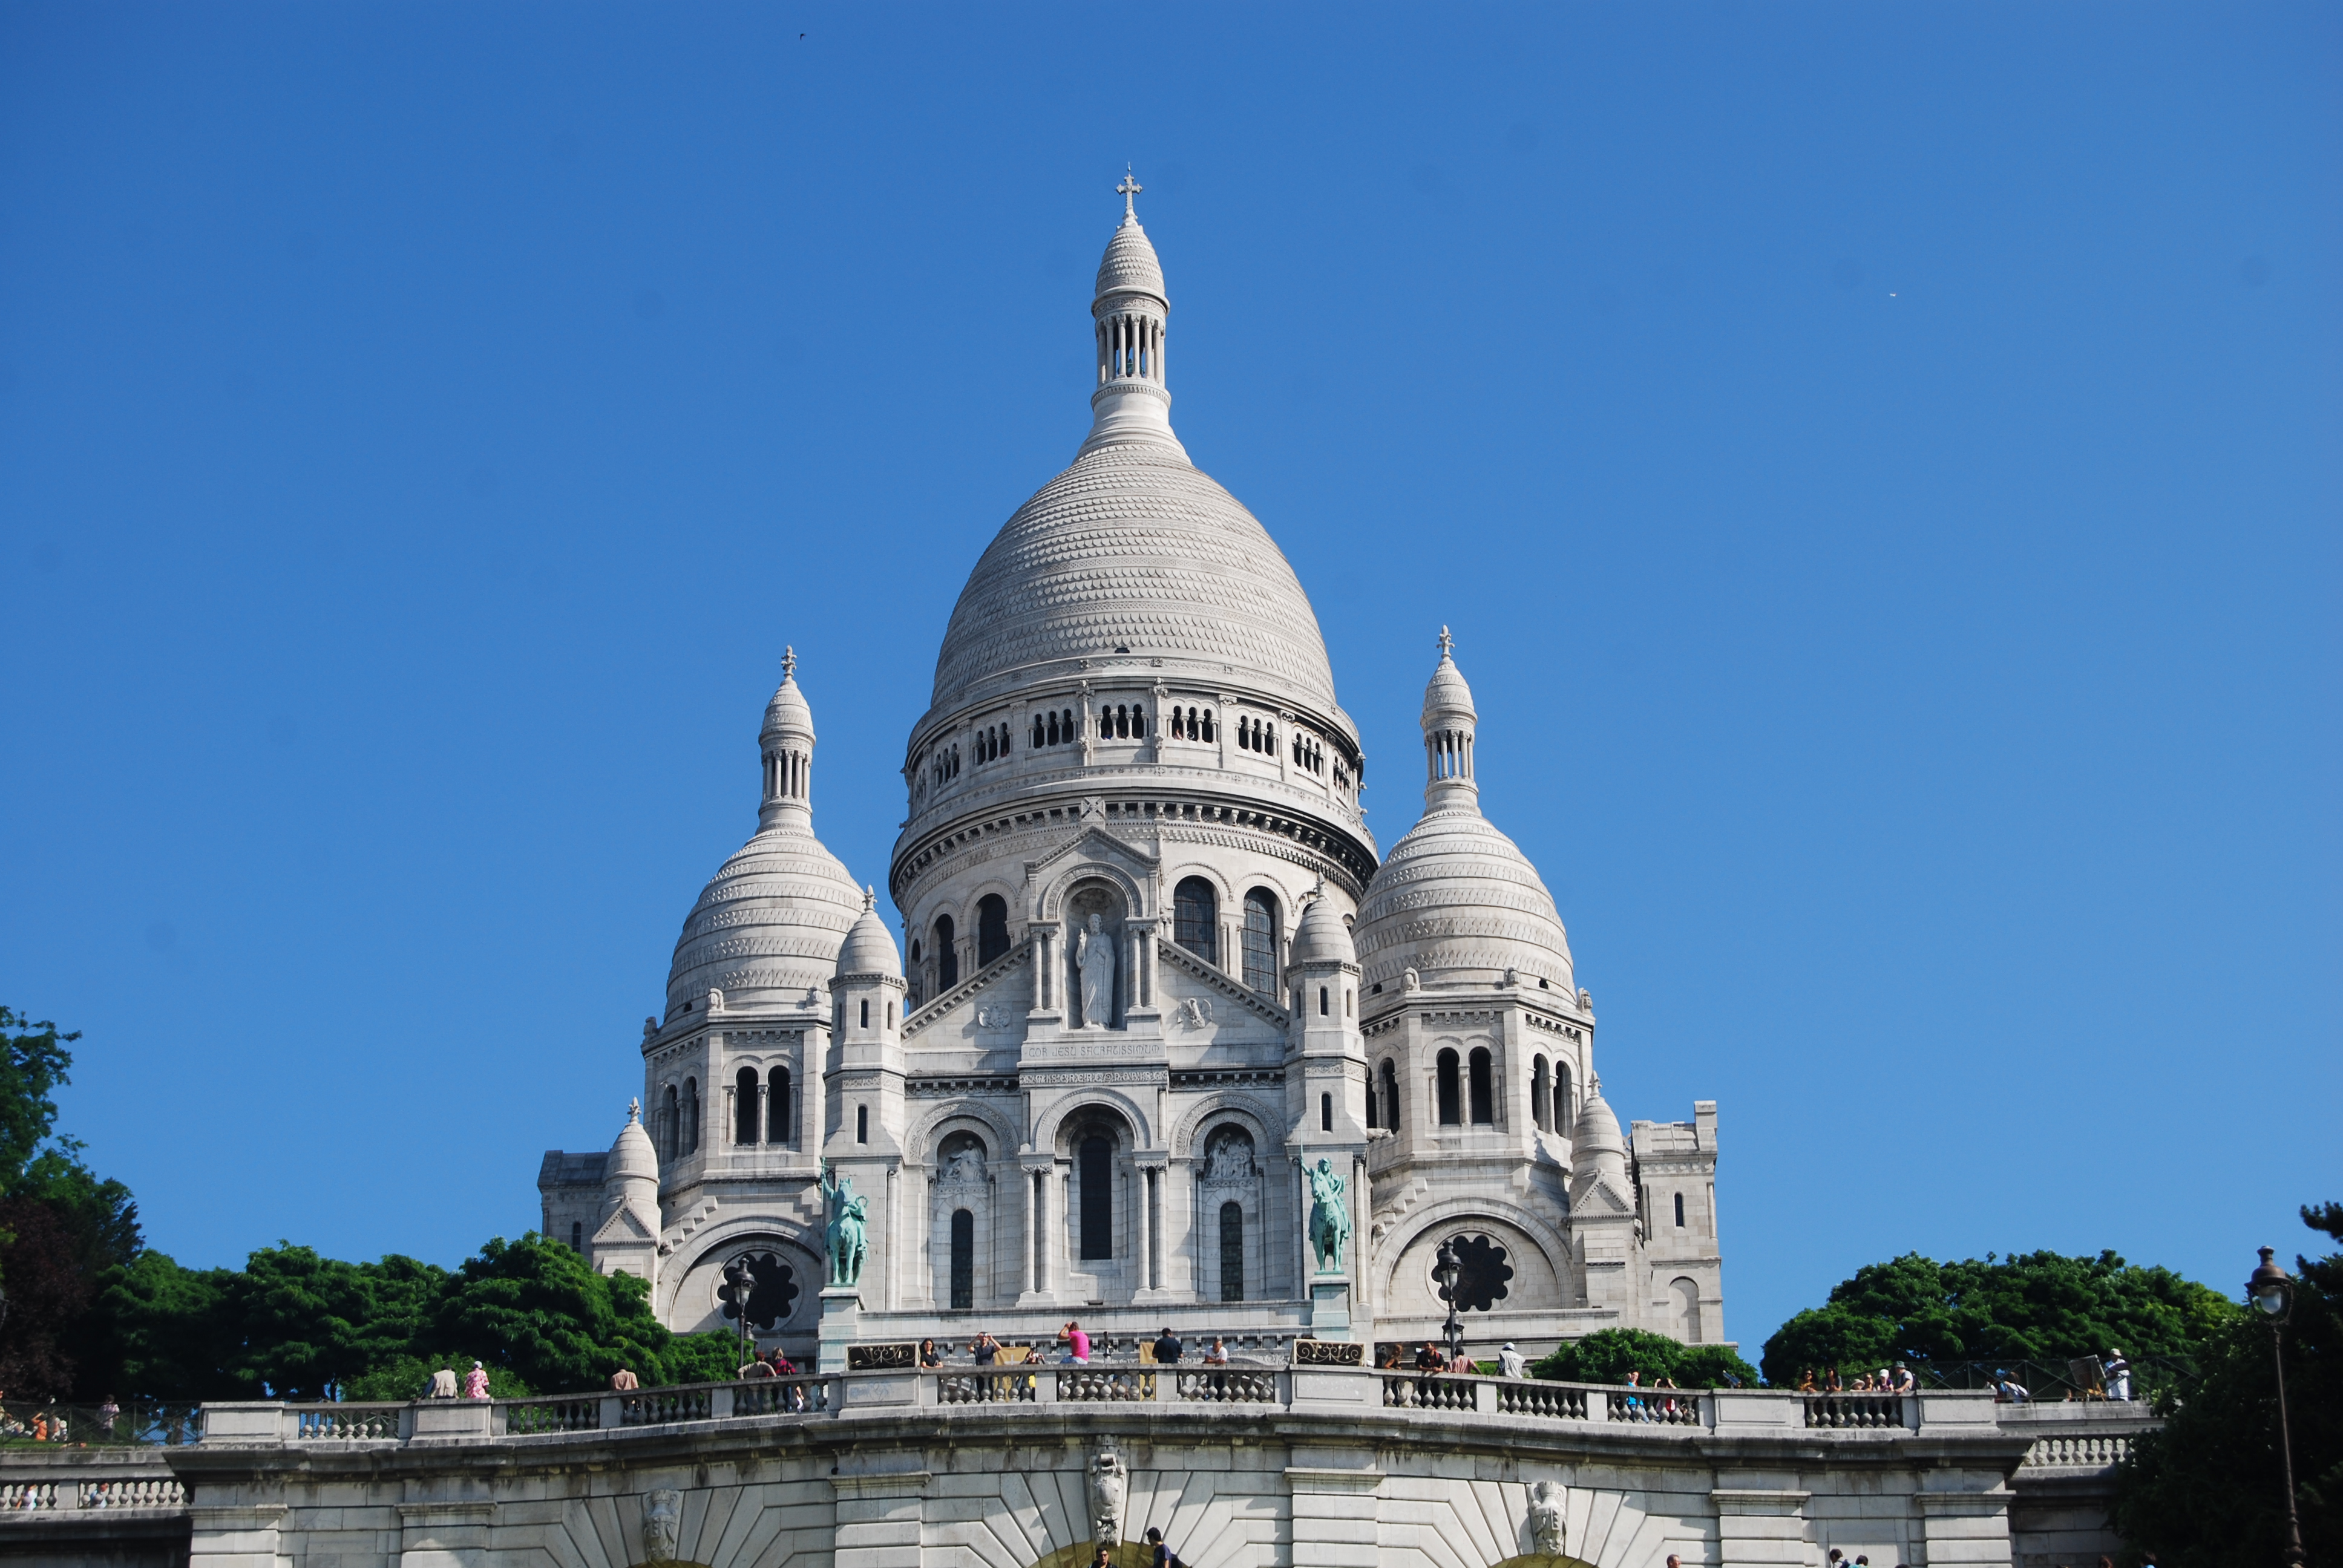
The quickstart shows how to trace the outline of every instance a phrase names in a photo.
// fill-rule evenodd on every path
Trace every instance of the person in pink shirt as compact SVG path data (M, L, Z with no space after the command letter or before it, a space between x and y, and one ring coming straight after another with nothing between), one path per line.
M472 1368L464 1377L462 1397L468 1400L485 1400L488 1398L488 1377L480 1362L476 1361Z
M1070 1352L1068 1358L1069 1364L1088 1364L1091 1358L1091 1337L1081 1329L1077 1322L1070 1321L1059 1335L1061 1342L1068 1344Z

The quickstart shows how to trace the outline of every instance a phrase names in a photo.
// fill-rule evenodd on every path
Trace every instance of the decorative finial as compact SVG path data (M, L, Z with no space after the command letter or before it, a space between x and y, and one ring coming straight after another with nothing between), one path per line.
M785 646L785 653L783 662L785 680L792 678L797 665L793 646Z
M1453 639L1447 626L1443 624L1438 638L1438 645L1443 659L1450 658L1453 646Z
M1126 196L1126 221L1135 222L1135 213L1131 199L1144 188L1131 176L1131 166L1127 164L1125 179L1115 187L1117 193Z
M875 887L867 884L865 890L865 900L864 910L866 913L875 910Z
M630 1098L628 1108L628 1121L630 1125L639 1122L639 1098Z

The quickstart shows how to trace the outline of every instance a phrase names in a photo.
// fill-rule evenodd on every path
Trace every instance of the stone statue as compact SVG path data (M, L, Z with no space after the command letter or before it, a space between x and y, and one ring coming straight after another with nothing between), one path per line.
M1330 1159L1322 1157L1308 1175L1312 1199L1309 1220L1310 1236L1318 1259L1318 1271L1322 1274L1340 1273L1342 1270L1342 1248L1351 1232L1351 1221L1343 1198L1347 1182L1334 1171Z
M1081 978L1081 1001L1084 1028L1108 1028L1112 1014L1115 965L1114 942L1103 930L1102 916L1093 911L1088 918L1087 928L1077 934L1074 957Z
M1407 992L1415 992L1421 990L1421 979L1419 971L1412 966L1403 970L1403 990Z
M826 1231L831 1287L857 1286L865 1259L867 1240L865 1221L867 1200L853 1194L851 1177L839 1177L826 1161L820 1188L825 1199L827 1219Z
M1214 1021L1210 1000L1196 998L1188 998L1182 1000L1177 1010L1178 1020L1182 1028L1192 1030L1204 1027Z
M1114 1545L1121 1541L1128 1473L1118 1453L1110 1446L1101 1446L1094 1454L1086 1474L1093 1545Z
M1527 1523L1533 1553L1551 1556L1562 1555L1565 1550L1565 1525L1564 1513L1567 1492L1558 1483L1548 1479L1533 1483L1529 1490Z
M677 1560L681 1497L678 1490L661 1487L648 1493L645 1497L641 1526L646 1563L671 1563Z
M984 1178L985 1159L981 1149L969 1147L953 1151L943 1158L940 1179L947 1182L981 1182Z
M1215 1135L1208 1149L1202 1179L1209 1184L1250 1181L1256 1173L1253 1163L1252 1141L1241 1131L1224 1129Z

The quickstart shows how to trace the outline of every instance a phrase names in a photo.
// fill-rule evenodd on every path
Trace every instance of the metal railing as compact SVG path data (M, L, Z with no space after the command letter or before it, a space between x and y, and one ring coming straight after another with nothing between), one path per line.
M139 1402L127 1406L88 1405L42 1402L0 1401L0 1451L26 1444L51 1443L84 1446L161 1446L194 1442L200 1438L200 1406L193 1403L156 1403Z

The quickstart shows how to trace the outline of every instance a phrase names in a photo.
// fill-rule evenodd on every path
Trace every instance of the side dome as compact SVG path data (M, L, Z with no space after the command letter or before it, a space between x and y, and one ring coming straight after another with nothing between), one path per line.
M861 910L845 938L837 957L834 972L838 978L874 975L899 978L903 975L900 954L891 932L875 910L875 890L866 889L860 896Z
M1222 678L1231 668L1329 711L1336 707L1332 672L1314 611L1290 564L1253 514L1175 449L1137 442L1093 447L1042 487L1008 520L975 566L952 612L937 663L932 701L940 708L959 701L995 678L1015 678L1051 663L1127 654L1183 663Z
M864 907L862 890L812 831L810 787L813 739L810 710L794 678L794 650L785 659L785 677L768 706L759 738L764 779L758 832L709 880L684 925L673 955L667 992L669 1019L719 990L727 1010L800 1009L825 991L846 933Z
M1574 970L1565 931L1553 899L1533 865L1512 840L1475 810L1453 809L1427 813L1393 849L1369 883L1354 934L1364 980L1370 986L1397 980L1412 967L1426 985L1494 985L1508 969L1517 970L1523 985L1534 988L1542 980L1565 1002L1574 998Z
M1305 908L1289 950L1287 962L1290 969L1314 964L1357 964L1358 957L1352 932L1331 900L1323 896L1322 882L1318 894Z
M651 1139L640 1122L639 1108L630 1105L628 1122L615 1140L605 1167L605 1182L613 1182L628 1179L647 1179L656 1182L659 1174L657 1156Z
M1550 893L1523 851L1480 813L1477 788L1477 720L1468 685L1450 656L1453 641L1443 626L1439 641L1441 657L1426 690L1423 716L1427 772L1425 813L1374 873L1362 902L1355 938L1364 978L1371 987L1396 980L1413 968L1425 986L1495 986L1513 970L1525 988L1542 985L1565 1001L1574 1000L1574 970L1565 931Z

